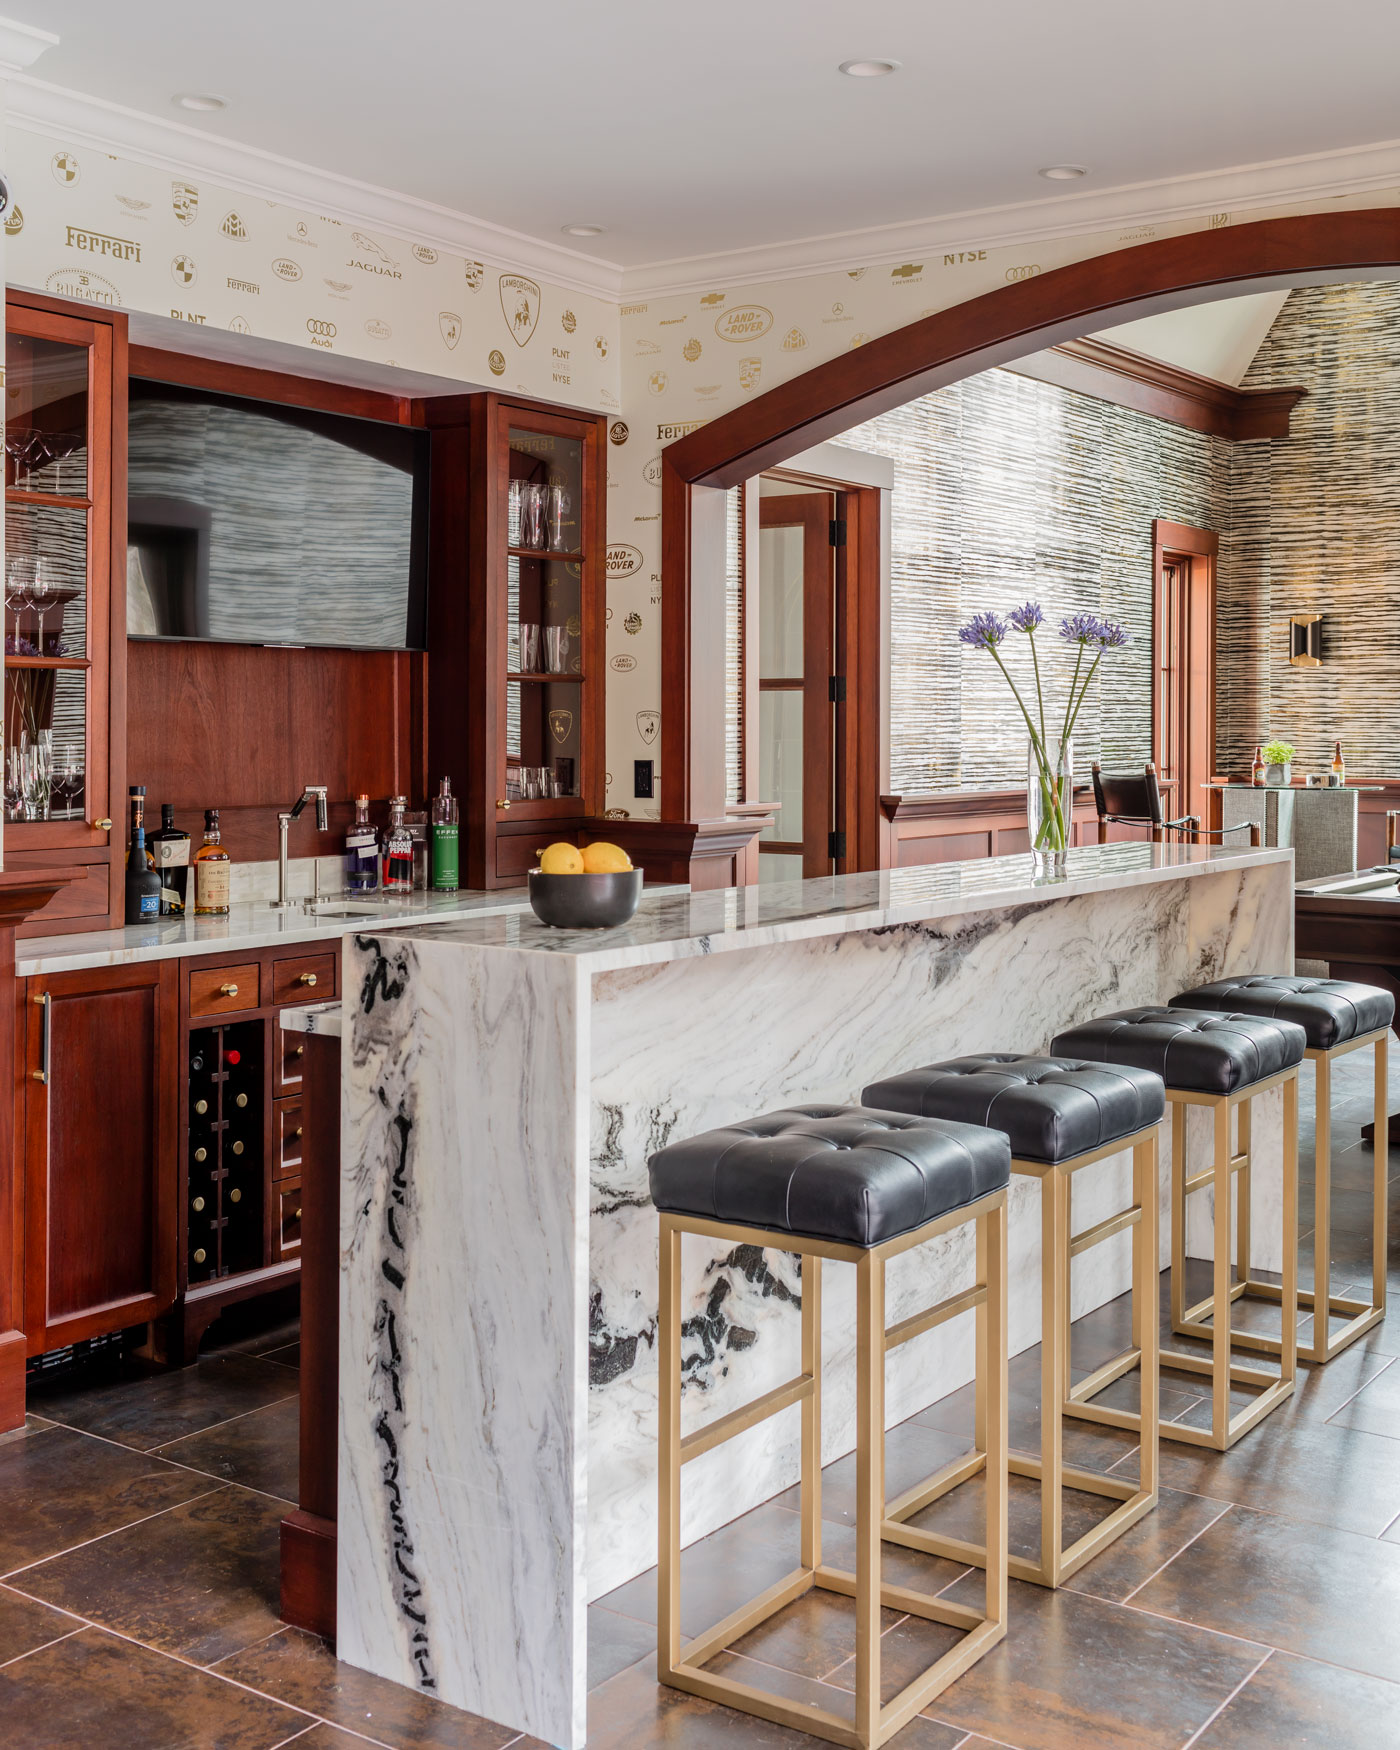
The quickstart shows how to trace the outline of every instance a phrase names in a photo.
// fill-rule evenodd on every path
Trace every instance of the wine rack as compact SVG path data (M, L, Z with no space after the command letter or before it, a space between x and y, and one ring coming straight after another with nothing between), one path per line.
M259 1019L191 1030L189 1037L189 1102L187 1254L188 1281L192 1285L260 1267L263 1252L264 1188L263 1058L265 1027Z

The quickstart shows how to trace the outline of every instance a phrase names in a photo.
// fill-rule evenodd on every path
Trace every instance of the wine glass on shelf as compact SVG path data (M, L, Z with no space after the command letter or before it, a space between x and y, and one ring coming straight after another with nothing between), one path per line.
M22 615L33 605L33 594L40 569L38 559L33 555L15 554L10 556L7 566L5 604L7 615L7 647L8 643L9 616L13 615L14 627L13 632L15 649L8 654L22 655L37 653L26 649L21 630Z

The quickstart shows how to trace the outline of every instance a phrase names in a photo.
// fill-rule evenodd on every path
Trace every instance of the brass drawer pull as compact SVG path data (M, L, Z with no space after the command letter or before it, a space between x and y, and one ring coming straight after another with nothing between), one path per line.
M301 1138L303 1131L303 1127L299 1125L292 1131L292 1136L295 1138Z
M220 996L235 997L239 994L239 986L235 983L224 983L219 988L219 992Z
M290 1055L295 1058L299 1059L304 1056L305 1048L304 1044L297 1045Z
M507 798L501 798L496 800L496 804L497 808L503 811L508 811L511 806L511 800Z
M315 986L318 982L317 974L313 972L304 972L299 975L298 981L301 985L308 986Z

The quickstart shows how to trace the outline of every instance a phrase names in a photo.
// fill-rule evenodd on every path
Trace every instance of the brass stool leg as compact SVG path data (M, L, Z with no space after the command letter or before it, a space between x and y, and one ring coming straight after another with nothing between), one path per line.
M870 1251L857 1264L857 1359L856 1660L855 1730L863 1745L875 1742L880 1722L881 1566L884 1499L885 1271L883 1256Z
M822 1528L821 1511L822 1489L821 1415L822 1310L822 1259L813 1253L802 1256L801 1372L813 1380L813 1389L801 1404L800 1560L802 1567L815 1571L822 1563Z
M1386 1306L1388 1255L1388 1077L1389 1029L1381 1033L1374 1046L1374 1155L1373 1178L1373 1258L1372 1305L1383 1314Z
M1008 1482L1009 1420L1007 1266L1007 1207L1004 1201L977 1221L977 1280L986 1285L985 1298L978 1311L976 1363L982 1428L977 1444L986 1455L984 1472L985 1494L985 1620L1005 1633L1008 1601Z
M1215 1106L1213 1180L1214 1210L1213 1269L1212 1406L1211 1433L1218 1444L1228 1427L1231 1353L1231 1238L1230 1103L1222 1099Z
M1331 1272L1331 1057L1323 1051L1315 1060L1314 1270L1312 1343L1307 1347L1312 1360L1321 1361L1328 1359L1330 1350Z
M658 1332L659 1409L658 1675L662 1682L671 1682L680 1657L680 1562L681 1540L680 1508L681 1298L682 1232L663 1214L660 1220L660 1295Z
M1062 1335L1068 1328L1069 1235L1067 1182L1064 1175L1054 1167L1041 1178L1042 1260L1040 1504L1040 1566L1043 1585L1059 1586L1063 1540L1063 1420L1060 1408L1066 1396L1066 1349Z
M1252 1164L1252 1098L1241 1100L1237 1109L1237 1135L1238 1153L1243 1162L1237 1172L1236 1209L1236 1273L1239 1284L1246 1284L1251 1278Z
M1186 1199L1185 1184L1187 1167L1186 1134L1189 1108L1176 1103L1171 1109L1172 1129L1171 1162L1171 1256L1169 1281L1171 1328L1179 1332L1185 1317L1185 1247Z
M1142 1212L1133 1235L1133 1268L1132 1345L1140 1354L1140 1395L1139 1491L1156 1497L1158 1486L1158 1426L1160 1413L1158 1340L1159 1320L1158 1297L1158 1131L1154 1130L1148 1138L1137 1143L1133 1151L1133 1198Z

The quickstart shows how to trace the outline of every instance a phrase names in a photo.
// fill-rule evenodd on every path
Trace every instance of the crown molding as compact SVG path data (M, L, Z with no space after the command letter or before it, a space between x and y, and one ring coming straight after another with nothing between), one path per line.
M48 49L57 45L60 40L57 34L0 17L0 74L11 76L23 73Z
M1026 247L1055 239L1140 229L1387 190L1400 195L1400 140L1117 187L1042 198L1035 201L946 214L910 222L823 235L724 253L678 259L623 270L623 295L628 301L841 271L918 259L945 251Z
M1010 204L626 268L437 204L304 164L176 121L76 93L20 71L6 81L9 124L90 147L182 177L204 175L235 191L350 222L406 241L544 277L559 286L615 303L816 275L915 259L950 250L1032 248L1040 242L1156 227L1385 191L1400 195L1400 140L1098 190L1092 189ZM6 55L28 53L30 63L57 38L0 19L0 74L10 70Z
M205 176L236 192L334 218L411 243L424 244L469 259L484 259L494 266L543 276L559 287L617 302L622 285L619 265L407 195L301 163L200 129L94 98L21 74L7 84L7 123L150 166L182 178Z

